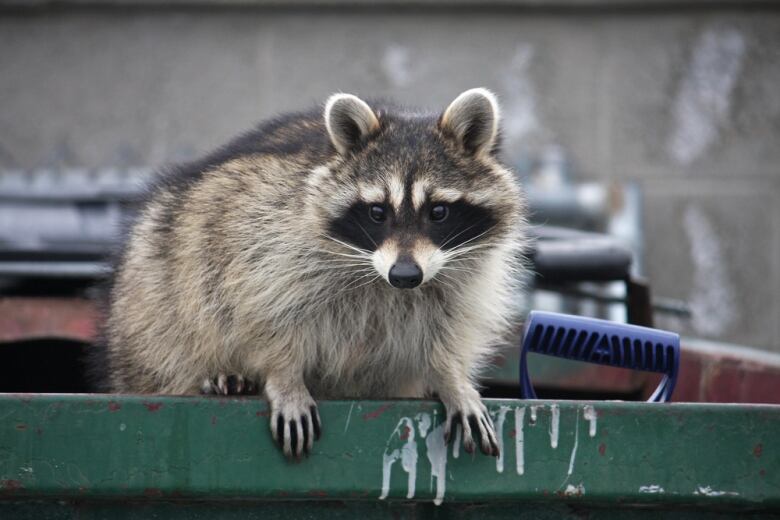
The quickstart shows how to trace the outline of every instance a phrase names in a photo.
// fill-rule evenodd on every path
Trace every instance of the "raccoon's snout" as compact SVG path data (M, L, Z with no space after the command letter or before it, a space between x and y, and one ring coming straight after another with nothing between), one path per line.
M414 262L409 260L401 260L394 264L389 271L388 277L391 285L397 288L404 289L411 289L417 287L423 281L423 273L419 266Z

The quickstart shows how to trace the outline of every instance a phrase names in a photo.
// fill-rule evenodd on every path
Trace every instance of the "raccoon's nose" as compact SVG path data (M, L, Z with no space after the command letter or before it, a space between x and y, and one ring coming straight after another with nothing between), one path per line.
M412 261L403 260L394 264L390 269L388 278L391 284L396 288L409 289L416 287L422 282L423 276L422 271L418 265Z

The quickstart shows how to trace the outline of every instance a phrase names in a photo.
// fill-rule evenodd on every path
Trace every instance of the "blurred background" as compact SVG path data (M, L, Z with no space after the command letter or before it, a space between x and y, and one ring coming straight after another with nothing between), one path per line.
M30 270L30 260L44 260L61 278L101 268L90 255L112 238L121 210L154 168L204 154L265 117L322 103L331 92L342 91L441 110L464 89L484 85L497 93L502 101L505 157L529 192L535 222L606 234L631 253L630 275L648 280L654 299L656 325L698 338L780 352L780 67L780 4L774 2L689 0L499 0L305 1L243 0L0 0L0 244L5 250L6 276ZM620 282L576 287L599 296L571 304L559 294L538 293L530 305L625 319L623 307L607 304L626 295ZM6 294L46 294L56 282L32 276L25 290L7 284ZM6 328L19 304L6 301Z

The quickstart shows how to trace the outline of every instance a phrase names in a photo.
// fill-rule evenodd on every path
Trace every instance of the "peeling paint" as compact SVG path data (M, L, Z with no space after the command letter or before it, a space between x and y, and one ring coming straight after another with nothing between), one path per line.
M524 475L524 425L525 407L515 407L514 411L515 423L515 444L516 466L516 471L518 475Z
M448 447L444 440L444 424L440 424L430 430L431 426L437 423L435 411L432 419L430 414L426 413L415 414L414 419L407 417L402 417L388 439L383 455L382 474L382 489L379 499L386 499L389 493L392 468L395 462L400 460L402 468L408 474L406 499L412 499L416 495L418 455L415 431L418 431L421 439L425 439L428 460L430 464L431 488L435 477L436 481L436 494L433 502L439 506L443 501L446 488L446 471ZM391 443L397 438L405 441L404 446L389 451Z
M564 495L569 496L581 496L585 494L585 486L581 483L575 486L569 483L564 491Z
M575 434L574 443L570 457L569 467L568 468L567 475L569 476L572 474L576 458L577 451L578 447L579 429L579 411L577 409L575 417Z
M351 419L351 417L355 403L354 401L353 401L350 406L346 421L345 420L345 425L343 433L346 434L348 430Z
M374 410L370 412L365 413L362 417L364 421L374 420L378 418L385 412L393 406L392 404L385 404Z
M382 491L379 499L385 499L389 492L390 479L393 465L400 458L402 467L408 474L407 483L407 498L413 498L415 493L416 483L417 461L417 445L415 439L415 426L413 421L408 417L402 417L388 439L383 457L382 482ZM395 449L388 454L388 448L394 437L398 436L401 440L401 432L404 432L406 441L401 449Z
M417 445L415 439L415 435L414 426L411 420L407 419L409 432L407 441L401 451L401 461L403 469L408 473L407 496L408 499L414 498L416 487L417 465L418 456L417 451Z
M453 458L459 458L460 448L462 441L462 428L459 424L454 426L455 431L455 435L453 447Z
M595 437L597 430L597 420L598 416L595 408L591 405L587 405L584 407L584 411L583 415L585 419L589 421L589 437Z
M761 458L763 451L763 443L759 443L754 446L753 453L756 458Z
M710 497L727 496L739 496L739 492L729 491L714 490L709 486L705 486L699 485L694 492L694 495L702 495Z
M538 406L531 406L530 409L530 416L529 423L531 426L535 426L537 421L537 414Z
M443 433L444 425L442 424L433 429L430 434L426 439L427 457L431 467L431 479L436 478L436 494L434 500L434 505L441 505L446 491L446 475L447 453L447 446L444 441L444 435Z
M415 418L418 422L418 426L419 434L422 439L426 438L427 432L431 425L431 419L429 414L425 413L420 413L415 416Z
M664 488L659 485L648 485L644 486L639 486L639 492L641 493L660 494L665 492Z
M4 491L10 492L14 492L23 489L24 487L20 481L12 479L5 479L0 481L0 488Z
M550 444L553 449L557 448L558 444L559 434L560 410L557 404L553 404L550 406L551 416L551 420L549 433L550 435Z
M392 466L400 457L400 451L396 449L389 454L386 451L383 455L382 488L379 498L380 500L384 499L388 496Z
M149 412L153 412L153 413L158 411L163 407L163 403L148 402L144 402L143 404L147 409Z
M496 426L495 430L496 432L499 451L499 455L496 459L496 470L500 473L502 473L504 469L504 459L505 455L504 444L504 425L507 413L511 407L502 405L496 413Z

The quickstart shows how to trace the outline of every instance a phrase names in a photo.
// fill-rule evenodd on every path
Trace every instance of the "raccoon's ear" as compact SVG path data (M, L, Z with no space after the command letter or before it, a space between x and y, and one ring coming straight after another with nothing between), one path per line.
M369 105L359 98L350 94L334 94L328 100L325 107L324 118L329 135L333 144L340 154L346 154L357 146L368 136L379 128L379 120Z
M467 152L475 155L485 152L491 152L495 146L498 136L499 108L496 96L486 88L474 88L464 92L455 99L444 112L440 120L440 128L455 137Z

